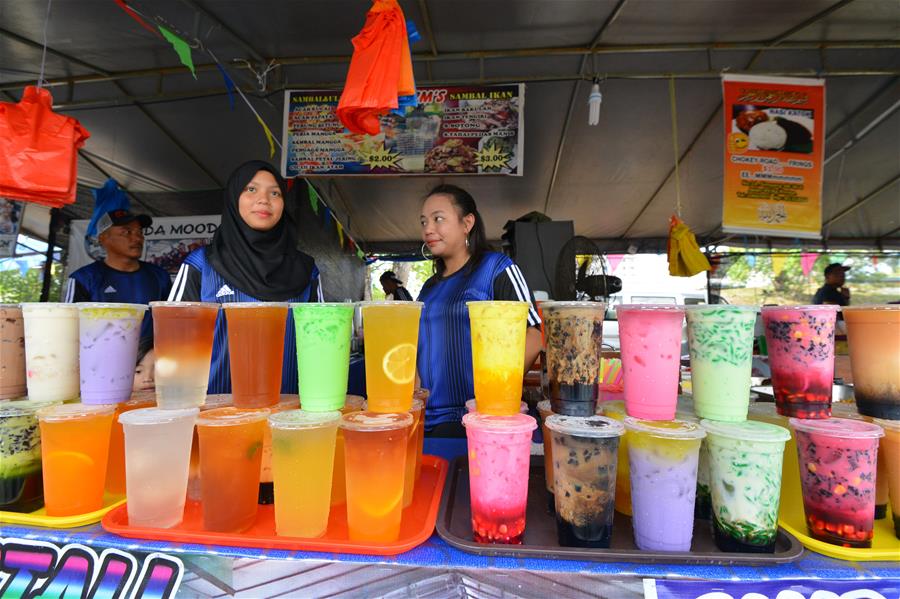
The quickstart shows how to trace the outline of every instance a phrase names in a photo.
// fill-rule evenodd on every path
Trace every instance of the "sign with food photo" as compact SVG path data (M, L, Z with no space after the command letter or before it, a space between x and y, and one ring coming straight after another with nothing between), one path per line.
M728 232L811 238L819 238L821 231L821 198L823 165L825 101L824 79L813 79L726 75L723 79L723 99L725 151L723 217L723 230Z
M380 132L375 135L353 134L345 129L335 113L341 93L333 91L289 90L285 92L284 134L281 171L285 177L324 175L435 175L472 174L521 176L523 172L524 137L524 84L493 86L424 87L417 90L416 105L403 107L380 118Z

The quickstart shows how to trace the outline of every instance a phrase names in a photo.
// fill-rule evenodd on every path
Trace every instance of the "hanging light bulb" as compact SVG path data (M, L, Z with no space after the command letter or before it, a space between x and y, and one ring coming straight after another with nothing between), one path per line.
M589 126L597 126L599 122L599 114L602 101L602 95L599 89L599 83L596 79L592 86L591 92L588 99L589 111Z

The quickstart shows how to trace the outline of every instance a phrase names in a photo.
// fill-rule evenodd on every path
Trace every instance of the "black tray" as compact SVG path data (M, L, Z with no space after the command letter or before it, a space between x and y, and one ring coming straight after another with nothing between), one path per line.
M458 457L450 465L436 525L437 532L448 543L464 551L481 555L601 561L731 565L762 565L791 562L800 558L804 551L802 544L793 536L780 528L777 535L775 553L769 554L722 552L715 545L709 521L696 519L691 552L662 552L642 551L634 545L631 517L616 513L610 549L563 547L558 544L556 529L555 516L549 512L544 473L543 456L532 457L530 472L525 534L522 545L483 544L474 542L472 534L469 492L468 462L466 457Z

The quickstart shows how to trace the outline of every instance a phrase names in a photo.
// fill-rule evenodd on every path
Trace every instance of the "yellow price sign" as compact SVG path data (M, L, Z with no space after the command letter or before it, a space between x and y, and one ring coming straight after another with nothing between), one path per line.
M486 146L481 150L475 152L476 160L476 164L486 171L495 170L499 171L504 168L509 168L509 161L510 157L508 153L491 144Z
M368 152L360 154L362 164L373 169L379 168L384 169L399 169L400 155L383 147L375 148Z

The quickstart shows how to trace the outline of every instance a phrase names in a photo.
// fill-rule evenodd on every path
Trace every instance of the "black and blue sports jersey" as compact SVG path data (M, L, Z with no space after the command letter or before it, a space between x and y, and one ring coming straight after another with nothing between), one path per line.
M200 248L188 255L176 276L169 301L196 301L221 303L255 302L259 300L229 285L215 269L207 262L204 248ZM226 321L224 313L220 313L217 318L208 388L208 394L232 393ZM289 310L286 324L282 371L282 393L298 394L298 378L295 330L291 311ZM323 302L318 269L313 267L310 283L303 293L283 301L296 303L305 302Z
M528 326L540 326L540 318L534 306L533 298L519 267L506 255L489 251L472 269L468 265L444 279L434 276L427 281L417 300L424 302L420 324L417 365L422 387L431 391L426 411L426 430L443 423L459 422L466 411L465 402L474 396L470 324L466 301L499 300L526 301L530 303Z
M133 272L119 271L108 266L101 260L72 272L68 281L65 302L100 302L146 304L152 301L163 300L169 295L172 285L169 273L154 264L140 261L138 270ZM152 337L153 332L150 311L148 310L142 323L141 339Z

